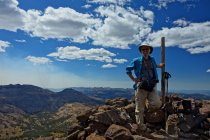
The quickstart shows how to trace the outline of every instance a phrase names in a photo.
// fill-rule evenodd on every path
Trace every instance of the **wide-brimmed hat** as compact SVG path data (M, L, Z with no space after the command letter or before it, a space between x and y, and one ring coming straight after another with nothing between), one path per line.
M141 54L141 50L143 46L151 47L150 48L150 55L153 51L153 47L148 44L150 43L145 43L141 44L138 48L138 49L140 52Z

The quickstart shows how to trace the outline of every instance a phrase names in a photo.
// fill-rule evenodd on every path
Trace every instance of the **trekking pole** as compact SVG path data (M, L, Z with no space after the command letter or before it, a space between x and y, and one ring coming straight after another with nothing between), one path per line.
M165 75L164 77L165 73L165 64L161 69L161 86L162 100L162 101L163 106L166 102L165 95ZM161 40L161 63L165 63L165 37L162 37Z

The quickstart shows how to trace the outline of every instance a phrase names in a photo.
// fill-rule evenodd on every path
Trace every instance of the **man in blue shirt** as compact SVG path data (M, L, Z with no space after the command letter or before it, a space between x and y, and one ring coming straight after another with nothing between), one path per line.
M144 114L145 103L146 99L147 99L149 103L148 108L160 108L162 104L162 102L161 102L158 94L156 84L154 87L151 92L143 89L139 89L141 88L139 87L141 83L144 79L150 80L152 79L158 82L158 77L156 68L162 68L164 65L164 63L159 63L161 64L157 65L155 59L151 56L150 55L153 51L153 47L151 46L147 43L140 45L138 48L142 56L134 59L133 60L130 65L129 64L126 68L126 72L130 79L135 82L134 86L133 86L135 90L135 101L136 107L135 111L136 121L138 125L139 130L143 132L146 132L147 128L145 124L144 123L143 112ZM133 69L136 77L133 77L132 72Z

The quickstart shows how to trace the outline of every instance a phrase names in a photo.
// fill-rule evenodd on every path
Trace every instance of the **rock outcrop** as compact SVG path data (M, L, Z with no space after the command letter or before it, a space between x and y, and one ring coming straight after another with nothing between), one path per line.
M144 136L138 133L138 130L135 118L135 104L134 99L129 100L129 101L125 98L116 98L112 100L106 100L106 104L97 107L96 109L87 111L77 116L78 123L71 126L70 131L69 129L67 140L131 140L143 140L151 138L151 137ZM150 136L152 136L152 139L168 139L172 140L179 139L183 140L188 139L210 139L209 135L210 123L210 109L209 104L202 105L200 100L196 104L196 113L185 114L183 106L179 105L177 110L177 103L182 101L184 99L173 96L169 96L167 104L163 108L154 110L147 110L145 113L145 119L147 127L151 129Z

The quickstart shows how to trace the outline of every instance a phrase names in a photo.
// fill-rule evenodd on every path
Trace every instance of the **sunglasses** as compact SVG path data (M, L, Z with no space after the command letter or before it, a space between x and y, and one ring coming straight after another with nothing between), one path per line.
M142 51L146 50L150 50L148 49L141 49Z

